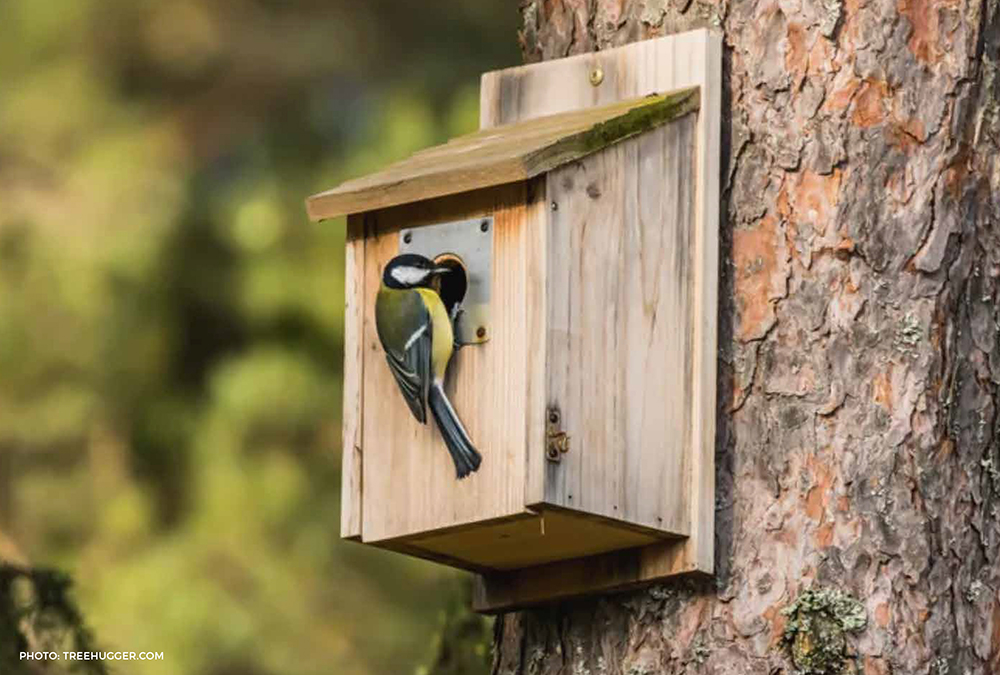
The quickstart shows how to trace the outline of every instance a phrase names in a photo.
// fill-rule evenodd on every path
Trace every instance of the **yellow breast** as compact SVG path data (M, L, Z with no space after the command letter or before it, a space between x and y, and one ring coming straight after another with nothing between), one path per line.
M454 338L451 322L446 309L438 294L431 289L417 288L416 290L421 296L430 314L432 323L432 364L435 378L443 378L449 361L452 354Z

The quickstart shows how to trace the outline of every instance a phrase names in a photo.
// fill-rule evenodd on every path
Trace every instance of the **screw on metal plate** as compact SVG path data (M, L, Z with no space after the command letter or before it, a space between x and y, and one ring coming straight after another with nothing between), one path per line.
M604 78L604 74L603 70L600 66L596 66L590 71L589 78L590 83L594 86L597 86L601 84Z
M556 462L560 462L563 454L567 453L570 448L568 434L561 430L560 426L561 418L560 411L553 407L548 409L547 413L546 436L546 457L549 461Z
M439 265L450 266L460 271L461 280L456 300L460 302L454 321L456 342L462 345L480 344L489 340L491 315L490 308L494 220L492 216L441 223L404 229L400 233L399 253L417 253L436 261ZM440 289L443 299L449 304L447 289Z

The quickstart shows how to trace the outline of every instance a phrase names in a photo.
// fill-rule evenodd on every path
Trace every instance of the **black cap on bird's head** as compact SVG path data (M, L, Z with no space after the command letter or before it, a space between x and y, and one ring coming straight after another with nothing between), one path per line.
M388 288L403 289L423 287L428 287L435 276L449 272L449 267L439 267L431 260L421 255L408 253L399 255L392 259L385 267L383 273L383 282Z

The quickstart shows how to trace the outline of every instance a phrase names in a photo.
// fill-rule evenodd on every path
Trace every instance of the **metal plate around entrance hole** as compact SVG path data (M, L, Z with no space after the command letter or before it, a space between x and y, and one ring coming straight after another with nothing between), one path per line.
M465 345L487 342L491 334L490 311L494 220L491 215L479 218L456 221L404 229L400 232L399 252L420 254L433 260L446 255L458 257L465 268L467 276L467 290L455 326L455 336L458 343Z

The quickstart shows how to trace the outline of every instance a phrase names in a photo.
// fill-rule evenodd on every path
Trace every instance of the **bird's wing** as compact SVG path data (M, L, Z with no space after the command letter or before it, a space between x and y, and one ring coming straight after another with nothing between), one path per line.
M389 330L384 330L378 325L379 336L386 353L387 362L404 398L416 419L422 423L426 423L426 402L432 377L431 362L433 331L431 317L417 292L409 291L396 291L407 294L397 300L395 320L399 323ZM398 329L405 326L409 333Z

